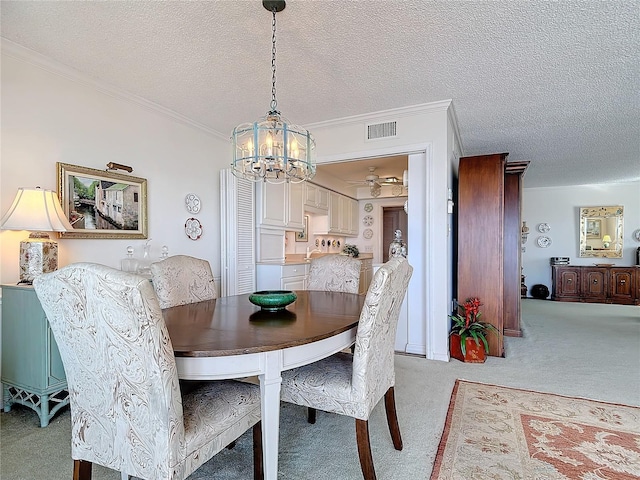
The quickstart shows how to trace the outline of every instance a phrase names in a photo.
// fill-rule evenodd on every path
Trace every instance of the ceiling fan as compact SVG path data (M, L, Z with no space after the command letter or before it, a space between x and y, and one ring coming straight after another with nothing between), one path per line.
M365 176L363 180L353 181L348 181L348 183L359 185L368 185L370 188L370 192L373 197L378 197L381 192L381 185L387 185L398 186L401 194L404 181L394 176L388 177L381 177L375 173L376 167L368 167L369 171L369 174Z

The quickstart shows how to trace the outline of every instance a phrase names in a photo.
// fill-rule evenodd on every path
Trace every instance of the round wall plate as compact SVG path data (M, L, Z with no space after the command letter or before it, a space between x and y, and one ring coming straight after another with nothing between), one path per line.
M636 229L632 234L632 237L635 241L640 242L640 229Z
M372 229L368 228L366 229L365 229L363 233L363 237L368 240L369 239L371 239L373 235L373 233Z
M403 192L403 187L400 185L394 185L392 188L392 193L394 196L398 196L402 194Z
M185 196L185 206L188 212L192 214L196 214L200 211L201 207L201 203L199 198L196 194L190 193Z
M374 220L372 216L370 215L366 215L363 219L363 224L366 226L370 226L373 224Z
M537 227L538 232L542 233L546 233L550 231L550 225L547 223L539 223Z
M185 234L192 240L198 240L201 236L203 232L202 226L199 220L195 218L188 218L185 223Z
M536 241L537 245L541 248L546 248L550 246L552 242L550 237L546 236L539 236Z
M367 203L364 205L364 209L367 213L372 211L373 210L373 206L372 203Z

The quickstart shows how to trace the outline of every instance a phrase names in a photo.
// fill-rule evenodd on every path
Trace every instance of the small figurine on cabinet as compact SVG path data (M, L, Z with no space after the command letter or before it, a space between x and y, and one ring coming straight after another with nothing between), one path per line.
M398 257L407 257L407 248L406 244L402 238L402 233L400 229L394 231L394 240L390 243L389 252L389 258Z

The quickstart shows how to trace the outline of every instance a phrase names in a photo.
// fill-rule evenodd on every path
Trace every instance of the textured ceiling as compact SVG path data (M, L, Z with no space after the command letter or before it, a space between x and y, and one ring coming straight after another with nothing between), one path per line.
M458 122L464 155L509 152L509 161L531 160L524 186L548 186L640 180L640 1L466 1L290 0L285 10L277 15L277 106L287 118L302 125L381 110L452 99ZM271 16L258 1L144 1L30 2L1 1L1 36L113 87L156 103L226 137L238 123L255 120L268 110L271 91Z

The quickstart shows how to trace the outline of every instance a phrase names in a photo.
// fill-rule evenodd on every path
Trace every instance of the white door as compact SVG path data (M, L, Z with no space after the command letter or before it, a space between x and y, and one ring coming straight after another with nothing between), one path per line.
M253 182L235 177L229 169L222 169L220 175L221 209L221 292L222 296L228 296L254 292L256 283L255 258L255 190Z

